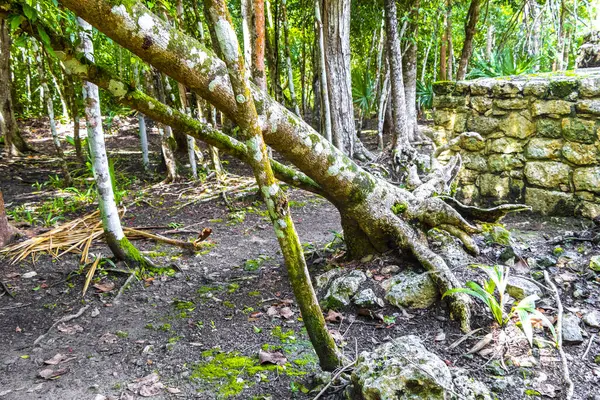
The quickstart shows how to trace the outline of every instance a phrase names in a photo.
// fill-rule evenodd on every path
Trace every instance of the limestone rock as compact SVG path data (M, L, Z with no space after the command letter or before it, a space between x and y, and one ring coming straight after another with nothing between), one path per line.
M567 115L571 113L571 103L563 100L551 100L545 101L541 100L537 100L532 104L531 111L534 117L542 115Z
M589 100L585 99L587 100L580 100L576 105L576 109L578 113L591 114L596 115L600 115L600 100Z
M480 153L468 152L464 152L460 155L463 157L463 165L467 168L473 170L480 171L484 172L487 171L487 161L484 155Z
M596 125L595 121L578 118L564 118L562 121L562 129L563 137L570 141L593 144L597 140Z
M405 307L421 309L430 307L439 299L439 293L437 287L428 273L416 274L412 272L404 272L389 279L392 281L386 283L390 288L385 297L388 302L397 307Z
M595 167L579 168L574 171L573 176L573 181L576 190L585 190L597 193L600 193L600 165Z
M326 295L324 300L326 308L337 308L349 305L350 303L350 298L355 295L362 283L367 279L364 273L358 270L354 270L347 275L336 278L332 283Z
M511 296L517 300L521 300L526 297L532 295L536 294L540 297L542 296L542 292L536 284L527 280L518 277L510 276L507 283L507 293Z
M318 290L324 289L328 286L332 279L342 274L342 269L340 268L334 268L322 274L317 276L315 280L316 282L316 286Z
M466 98L462 96L441 95L433 97L433 107L437 109L438 108L454 109L466 105Z
M585 324L591 327L596 328L600 328L600 311L596 310L593 310L588 312L584 315L582 319Z
M523 91L525 96L544 97L547 93L549 85L547 79L533 79L526 82Z
M400 271L400 267L397 265L387 265L383 267L382 267L380 271L381 274L385 275L390 274L394 274Z
M353 298L353 302L357 305L361 307L369 307L376 306L383 307L384 303L382 299L376 296L372 289L368 288L361 291Z
M597 163L600 158L600 149L597 145L593 144L585 144L574 142L566 142L562 149L562 155L569 161L574 164L581 165L588 165Z
M513 138L506 137L502 137L497 139L492 140L489 145L489 152L494 153L502 153L506 154L515 153L522 153L524 146L524 142Z
M549 84L549 95L553 97L560 98L572 98L575 91L575 96L576 98L579 83L576 79L568 77L558 77L558 78L551 80Z
M571 193L528 187L525 190L525 203L532 206L532 211L545 215L558 215L573 216L576 204L574 195Z
M498 128L508 136L523 139L529 137L535 133L535 124L529 117L528 113L511 113L499 124Z
M579 206L578 210L579 214L585 218L592 219L596 218L596 217L600 216L600 204L595 203L587 201L582 201Z
M524 163L521 155L515 154L491 154L488 159L488 167L489 171L494 173L506 171L516 168L520 168L523 167Z
M444 95L451 94L455 91L456 83L452 81L440 81L434 83L432 88L435 95Z
M461 368L454 368L451 372L453 378L454 388L455 392L460 395L460 399L471 400L491 400L493 399L488 388L481 382L467 375L467 371Z
M488 97L482 96L473 96L470 100L471 104L471 108L472 108L476 111L482 114L491 109L492 107L492 99Z
M495 107L506 110L518 110L527 108L529 104L528 99L521 97L515 97L517 98L501 99L496 99L493 103Z
M568 185L570 181L569 176L571 170L569 166L558 162L544 161L533 161L526 164L524 172L529 184L550 188L556 188L563 184Z
M366 400L407 400L418 399L443 400L449 397L448 389L452 390L453 386L451 373L442 359L427 350L416 336L411 335L396 338L378 347L374 351L361 353L357 361L356 367L352 374L352 381L359 398Z
M491 93L492 88L496 82L496 80L492 78L486 78L482 79L479 79L472 82L470 86L472 96L473 95L487 95Z
M528 144L525 150L525 156L529 159L548 159L555 160L560 158L562 147L563 149L563 141L556 139L536 138L531 139Z
M589 268L597 272L600 272L600 255L595 255L597 256L592 256L590 260Z
M497 198L499 199L506 198L510 192L510 183L509 178L491 174L483 174L478 177L477 182L481 196Z
M492 89L492 93L494 97L505 97L511 98L515 97L522 92L524 86L524 82L518 81L499 80L493 85Z
M562 334L563 344L580 344L583 342L583 338L579 324L580 324L580 320L576 315L572 314L566 314L563 318Z
M483 135L491 133L497 130L499 124L499 120L493 117L476 115L472 115L467 121L467 130L472 131L479 133Z
M562 138L562 124L560 120L551 119L547 118L538 118L536 121L536 131L539 136L553 138Z
M600 77L596 76L591 77L586 77L581 80L580 88L579 92L582 97L595 97L600 95Z

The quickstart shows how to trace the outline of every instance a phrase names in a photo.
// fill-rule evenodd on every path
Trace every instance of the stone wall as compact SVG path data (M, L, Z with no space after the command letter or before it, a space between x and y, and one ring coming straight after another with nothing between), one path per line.
M589 70L567 76L543 75L502 78L489 78L457 82L439 82L434 84L434 140L438 146L464 132L478 132L484 141L461 140L459 151L463 157L464 167L459 179L456 197L467 203L487 205L509 202L526 202L537 212L554 215L580 215L592 219L600 214L600 71Z

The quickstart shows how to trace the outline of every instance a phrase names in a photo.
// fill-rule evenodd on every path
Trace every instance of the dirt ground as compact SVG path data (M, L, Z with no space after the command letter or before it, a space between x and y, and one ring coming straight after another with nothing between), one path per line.
M128 191L123 203L128 205L123 225L133 227L155 227L154 233L183 229L188 232L166 236L187 240L206 227L213 230L203 250L192 254L179 248L146 240L134 242L159 265L175 267L169 274L147 274L114 299L128 277L108 263L101 265L93 282L102 289L91 287L82 298L86 269L80 267L78 254L68 254L56 259L46 253L12 265L8 258L0 259L0 279L12 294L0 293L0 399L134 399L148 395L154 399L198 398L281 399L312 399L321 374L316 357L304 330L276 241L259 199L254 194L189 204L193 193L202 193L203 182L163 185L160 172L143 173L133 120L123 120L107 138L107 147L121 178L119 183ZM341 310L342 322L329 323L349 359L389 339L409 334L418 335L427 348L453 367L460 367L487 385L499 399L562 398L561 365L556 351L550 345L522 346L504 349L514 362L501 364L495 355L467 354L472 347L490 332L497 336L500 330L492 324L490 313L479 304L475 307L474 328L480 329L456 346L450 346L464 336L441 302L428 310L401 310L388 305L377 312L385 321L360 315L354 307ZM600 247L589 242L573 240L551 242L560 235L573 236L590 228L591 221L520 214L503 221L518 242L524 259L556 256L558 263L545 269L558 281L565 310L579 316L600 305L600 277L587 267L591 256L600 254ZM389 254L358 262L345 262L339 241L340 223L336 209L320 197L290 189L292 213L314 277L331 265L362 269L377 279L382 268L394 263L404 269L419 267L406 255ZM0 186L10 215L28 216L24 209L51 202L59 196L74 197L49 183L60 170L53 155L46 123L29 120L25 126L26 136L39 152L10 162L0 158ZM579 345L565 346L576 399L597 399L600 377L600 343L597 330L581 323L585 340ZM94 204L78 203L78 207L64 208L60 215L39 215L38 219L16 221L28 235L47 230L56 216L59 224L94 211ZM258 363L258 352L281 352L288 362L282 367ZM488 246L477 261L493 265L501 250L498 246ZM152 165L158 165L159 137L153 132L150 136ZM238 175L248 175L247 169L225 156L227 170ZM343 398L343 380L331 386L324 398ZM539 305L552 318L556 307L550 294ZM100 243L94 243L90 253L110 258L110 251ZM466 267L456 273L462 279L481 275ZM53 326L59 319L82 311L81 316ZM536 337L550 338L549 332L536 329ZM72 150L68 152L70 164L76 163ZM61 126L63 134L69 134L69 126ZM85 176L84 166L74 175Z

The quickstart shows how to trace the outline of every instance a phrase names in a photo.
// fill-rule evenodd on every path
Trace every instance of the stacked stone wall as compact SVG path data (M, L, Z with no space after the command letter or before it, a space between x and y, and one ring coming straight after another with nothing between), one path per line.
M490 78L457 82L438 82L434 84L434 140L438 146L464 132L478 132L485 141L461 140L460 151L465 164L459 178L456 197L467 203L486 205L510 202L523 202L532 206L534 211L552 215L580 215L591 219L600 215L600 71L569 76L527 76L515 78Z

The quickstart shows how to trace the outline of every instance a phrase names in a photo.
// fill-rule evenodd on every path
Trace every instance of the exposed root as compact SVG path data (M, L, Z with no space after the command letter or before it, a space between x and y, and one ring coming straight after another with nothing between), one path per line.
M33 346L36 346L43 338L47 336L52 329L56 326L61 323L67 322L79 317L91 306L89 305L85 305L87 306L84 306L75 314L68 315L61 318L54 322L47 331L46 333L41 335L34 341Z
M459 228L452 225L443 224L437 227L443 230L456 237L462 242L467 251L469 251L473 255L477 256L480 252L478 245L476 244L474 240L468 233L464 231Z
M531 211L532 207L522 204L505 204L490 208L483 208L465 205L453 197L447 196L437 196L449 205L464 217L472 220L476 220L484 222L496 222L501 219L509 213L523 211Z
M462 167L462 159L458 154L451 158L448 163L443 166L438 164L429 175L423 178L423 184L415 188L413 195L419 199L425 199L437 194L445 194L449 192L453 183L456 179Z
M455 210L451 206L447 204L438 197L433 197L422 201L413 213L418 220L430 227L438 227L441 225L448 225L453 226L467 233L471 234L480 232L482 230L476 226L471 224L467 221Z
M444 260L430 249L424 235L418 238L418 232L411 227L406 225L404 221L397 217L392 222L391 228L394 230L400 246L409 248L413 254L425 269L430 273L432 278L441 294L445 294L448 290L460 287L461 285ZM456 293L448 297L451 317L459 322L462 330L467 333L471 330L470 325L471 314L470 309L471 301L469 297L461 293Z

